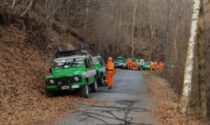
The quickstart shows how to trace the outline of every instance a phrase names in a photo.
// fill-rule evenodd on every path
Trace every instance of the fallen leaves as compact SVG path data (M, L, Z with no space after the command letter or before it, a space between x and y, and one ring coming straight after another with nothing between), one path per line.
M70 95L60 96L53 98L49 98L45 96L44 89L44 78L48 73L48 69L50 65L50 58L52 55L48 52L41 50L31 43L27 43L25 33L17 28L11 26L6 27L0 27L0 33L3 37L0 37L0 85L0 125L45 125L52 124L55 120L63 115L76 111L77 107L81 104L87 103L94 104L98 102L93 99L84 99L79 96L75 95Z
M153 116L160 120L161 121L163 125L208 125L208 123L202 119L202 118L195 114L190 114L189 116L185 117L182 116L179 112L179 97L175 94L174 90L169 87L167 81L151 72L144 72L144 79L145 81L148 85L151 91L150 90L150 95L156 104L156 105L152 111Z

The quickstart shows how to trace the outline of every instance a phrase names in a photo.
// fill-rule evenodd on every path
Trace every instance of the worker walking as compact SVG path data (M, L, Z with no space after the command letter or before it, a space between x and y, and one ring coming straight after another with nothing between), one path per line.
M107 62L106 69L106 81L108 89L112 89L113 83L113 78L115 71L115 70L114 66L115 68L114 63L112 57L109 57Z
M132 61L129 57L126 62L127 66L127 69L130 70L132 69Z

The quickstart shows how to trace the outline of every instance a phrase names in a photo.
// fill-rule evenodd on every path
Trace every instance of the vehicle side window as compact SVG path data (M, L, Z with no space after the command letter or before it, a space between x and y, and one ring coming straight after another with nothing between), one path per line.
M86 60L87 63L86 68L92 68L94 64L93 65L93 61L89 56Z
M101 58L99 58L99 61L101 65L105 65L105 63L103 59Z

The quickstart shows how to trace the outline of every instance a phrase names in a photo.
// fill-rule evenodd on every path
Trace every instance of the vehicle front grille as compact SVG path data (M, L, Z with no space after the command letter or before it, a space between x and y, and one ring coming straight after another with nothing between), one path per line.
M54 79L55 83L59 85L68 85L68 84L76 82L75 79L75 77L79 77L77 78L82 79L78 76L72 76L68 77L58 78ZM78 81L77 80L77 82L78 82Z

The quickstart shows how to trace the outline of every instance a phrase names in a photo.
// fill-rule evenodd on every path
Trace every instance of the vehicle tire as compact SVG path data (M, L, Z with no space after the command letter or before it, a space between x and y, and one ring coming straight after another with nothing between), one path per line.
M52 92L46 91L47 98L48 97L54 97L56 95Z
M88 98L89 96L89 87L87 82L84 83L86 84L82 87L81 92L81 96L85 98Z
M92 92L97 92L98 88L98 85L96 81L91 85Z
M100 87L103 86L105 86L105 84L102 76L100 76L99 78L98 76L97 82Z

